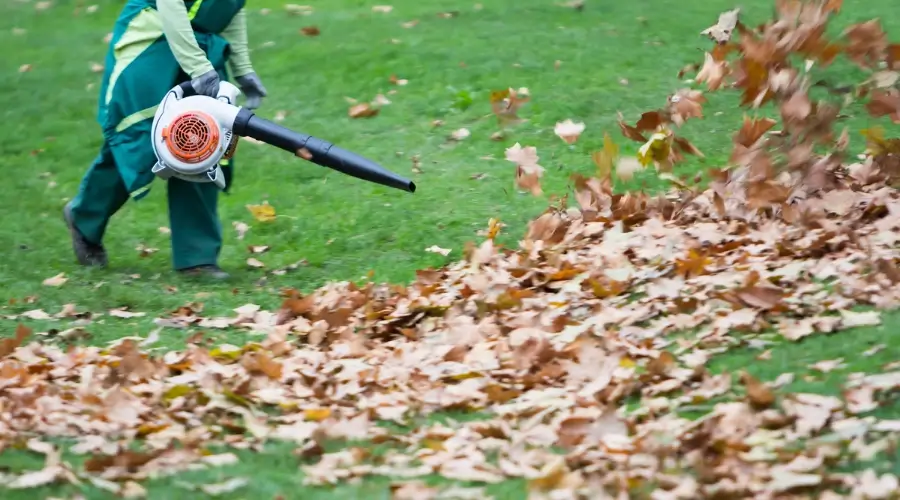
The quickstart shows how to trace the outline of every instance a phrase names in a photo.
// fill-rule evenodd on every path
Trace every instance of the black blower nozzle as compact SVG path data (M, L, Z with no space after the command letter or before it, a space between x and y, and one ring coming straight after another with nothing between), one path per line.
M414 193L416 188L412 181L389 171L375 162L336 146L326 141L309 135L296 132L258 116L246 108L241 108L235 120L233 132L239 135L253 138L292 153L319 165L327 167L357 178L408 192Z

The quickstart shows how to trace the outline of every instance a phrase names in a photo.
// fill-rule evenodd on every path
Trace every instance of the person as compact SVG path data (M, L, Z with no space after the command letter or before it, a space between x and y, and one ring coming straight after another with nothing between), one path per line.
M198 94L216 97L220 82L231 77L246 98L244 107L258 109L267 92L252 66L249 53L244 0L128 0L115 24L106 59L106 67L101 86L97 118L101 126L104 140L99 154L82 179L77 195L64 208L64 218L72 238L73 249L79 264L87 266L108 266L108 256L102 240L110 218L130 199L137 201L147 195L155 176L151 170L156 161L151 142L151 127L156 108L166 92L176 85L189 80ZM217 265L222 242L222 231L217 209L218 189L213 183L196 183L172 178L167 181L167 202L171 233L172 263L177 272L223 279L229 275ZM223 168L227 190L232 182L234 163L234 157Z

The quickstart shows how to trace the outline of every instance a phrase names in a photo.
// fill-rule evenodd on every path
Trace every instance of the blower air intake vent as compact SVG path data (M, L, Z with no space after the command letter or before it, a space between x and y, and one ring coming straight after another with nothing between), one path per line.
M186 163L198 163L204 161L212 155L219 143L219 129L215 120L208 114L198 111L184 112L177 116L168 127L164 128L162 134L167 147L172 154L180 160Z

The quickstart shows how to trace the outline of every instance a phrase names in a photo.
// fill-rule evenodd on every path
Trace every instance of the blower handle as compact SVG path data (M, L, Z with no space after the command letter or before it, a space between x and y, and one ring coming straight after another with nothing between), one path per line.
M192 84L190 80L178 84L182 91L182 98L190 97L198 95Z

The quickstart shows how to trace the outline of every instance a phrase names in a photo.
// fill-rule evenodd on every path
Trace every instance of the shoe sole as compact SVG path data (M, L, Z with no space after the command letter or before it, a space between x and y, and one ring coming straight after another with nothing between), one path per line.
M194 278L204 278L216 280L227 280L232 276L224 271L199 268L182 268L175 271L182 276Z
M220 275L200 272L200 273L179 272L180 275L186 278L195 279L205 280L224 281L230 279L231 275Z

